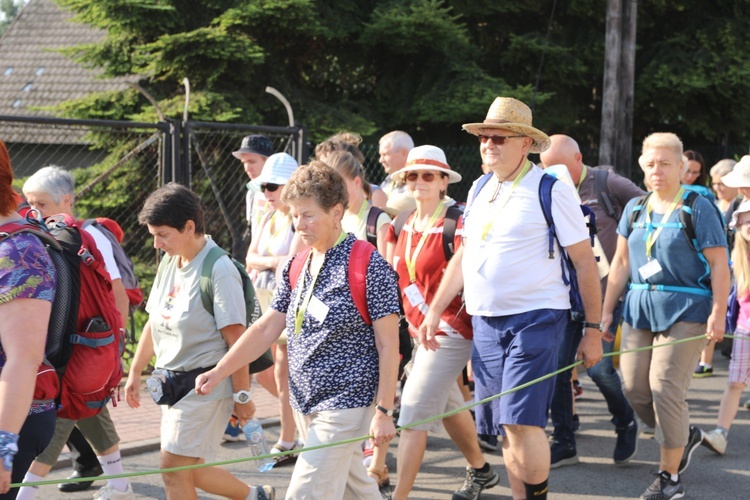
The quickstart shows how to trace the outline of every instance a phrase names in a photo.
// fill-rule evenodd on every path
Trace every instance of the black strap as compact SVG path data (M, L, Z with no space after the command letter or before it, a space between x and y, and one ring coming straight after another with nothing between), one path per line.
M462 211L455 206L449 206L446 212L443 229L443 246L445 257L447 261L451 259L455 252L454 243L456 229L458 220L462 215Z
M597 168L593 170L595 186L595 191L597 195L597 199L599 203L603 208L609 217L615 219L619 219L619 215L617 210L615 207L609 194L608 183L609 170L605 169Z
M371 244L377 248L377 221L379 217L384 211L378 207L372 206L369 211L367 218L366 227L366 231L367 241Z

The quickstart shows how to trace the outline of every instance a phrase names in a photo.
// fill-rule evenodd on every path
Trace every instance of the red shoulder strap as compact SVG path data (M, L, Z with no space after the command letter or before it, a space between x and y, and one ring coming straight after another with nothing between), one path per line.
M290 267L289 274L289 279L291 288L293 291L296 287L297 282L299 277L302 272L303 267L311 251L312 247L308 247L308 248L297 254L292 260Z
M362 240L356 240L353 245L349 260L348 271L348 276L352 298L359 312L366 324L372 325L372 322L367 305L366 292L366 281L367 269L373 252L376 248L371 244Z

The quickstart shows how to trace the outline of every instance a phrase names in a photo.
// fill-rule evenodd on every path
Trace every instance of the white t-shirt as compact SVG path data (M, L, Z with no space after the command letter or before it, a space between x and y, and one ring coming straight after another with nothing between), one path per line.
M570 309L569 288L563 283L560 258L556 242L554 259L549 259L548 246L548 227L542 212L539 195L539 185L543 170L533 165L502 208L498 206L504 198L504 193L511 189L512 182L503 182L494 203L489 203L498 188L498 179L494 176L488 181L470 207L464 225L465 246L462 262L466 306L468 314L483 316L502 316L522 313L537 309ZM556 182L552 190L552 213L559 241L565 247L588 239L588 233L580 207L571 188L561 182ZM493 221L486 240L482 242L482 234L489 219Z
M100 230L93 226L90 225L82 229L91 235L94 240L96 245L104 260L106 270L109 274L112 281L122 278L113 253L112 246L109 240Z
M200 292L200 276L203 263L210 249L217 245L208 238L206 244L191 262L181 268L176 267L180 258L173 258L162 274L155 279L146 306L151 328L157 367L178 371L188 371L193 369L212 366L218 363L228 350L227 346L219 330L229 325L245 323L245 304L239 272L226 256L217 260L212 270L212 278L214 289L214 317L203 307ZM209 399L221 399L232 395L231 381L228 377L210 394Z
M349 233L353 233L356 238L360 240L367 241L367 221L371 207L366 212L362 218L359 218L358 214L352 213L347 210L345 212L341 222L343 230ZM383 211L378 217L376 221L376 235L381 228L381 227L391 222L391 218Z

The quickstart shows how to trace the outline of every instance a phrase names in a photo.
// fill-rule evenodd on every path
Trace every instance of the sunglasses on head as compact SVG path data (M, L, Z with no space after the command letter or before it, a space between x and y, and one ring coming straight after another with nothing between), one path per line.
M484 144L491 140L493 144L499 146L504 144L507 139L527 137L523 135L497 136L479 134L478 137L480 143Z
M261 191L264 192L266 191L273 192L277 191L279 189L280 185L271 183L261 184Z
M415 182L420 176L424 182L432 182L435 178L437 174L433 172L408 172L405 177L407 181L411 182ZM445 175L441 173L441 178Z

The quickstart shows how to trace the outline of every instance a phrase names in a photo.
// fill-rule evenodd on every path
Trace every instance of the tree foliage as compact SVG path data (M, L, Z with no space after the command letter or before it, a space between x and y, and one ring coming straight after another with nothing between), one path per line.
M68 54L87 65L103 68L106 76L142 75L142 85L159 100L167 115L180 117L184 98L181 80L188 76L192 89L190 112L194 119L275 124L287 122L279 104L263 91L269 85L278 88L292 103L296 116L317 140L343 128L369 136L400 127L413 133L418 140L439 143L461 142L460 123L481 119L495 95L510 95L534 104L535 123L547 131L574 135L586 151L596 151L601 111L606 3L599 0L542 0L535 2L512 2L451 0L55 0L76 12L79 20L107 30L108 36L103 42L68 50ZM749 140L747 78L750 71L750 38L746 34L750 18L749 0L640 0L636 70L634 142L655 130L675 130L688 146L744 143ZM63 106L66 115L152 119L156 118L146 101L127 89L122 96L94 96Z

